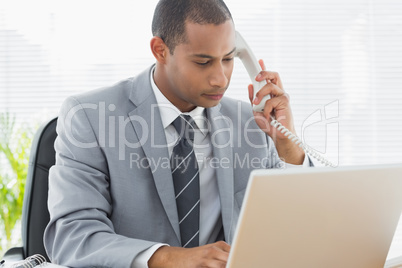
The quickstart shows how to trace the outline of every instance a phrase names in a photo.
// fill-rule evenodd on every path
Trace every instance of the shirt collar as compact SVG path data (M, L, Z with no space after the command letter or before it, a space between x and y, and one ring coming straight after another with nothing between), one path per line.
M205 136L208 132L206 121L207 119L205 113L205 108L198 106L191 111L187 113L183 113L166 98L162 93L155 83L153 76L155 68L155 65L151 72L150 80L154 94L156 98L162 121L165 130L180 114L187 114L191 116L196 124L201 133Z

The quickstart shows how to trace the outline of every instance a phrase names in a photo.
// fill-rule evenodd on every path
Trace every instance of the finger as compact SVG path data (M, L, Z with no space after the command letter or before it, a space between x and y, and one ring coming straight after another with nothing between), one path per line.
M257 112L253 111L254 117L256 122L261 129L262 130L266 133L269 133L271 130L271 126L270 124L272 120L270 116L265 116L263 112Z
M201 252L203 256L203 258L211 264L213 263L217 263L222 262L226 263L229 257L230 245L228 249L228 246L225 242L221 241L213 244L207 245L199 248L204 248ZM211 266L207 266L205 267L209 267Z
M231 248L231 246L225 242L224 241L220 241L215 243L216 247L217 247L223 251L229 253Z
M229 252L224 251L220 249L219 248L218 250L209 256L214 260L216 261L225 262L225 264L228 260L229 256Z
M266 70L266 67L264 61L261 59L258 61L262 69L262 70Z
M197 267L201 267L216 268L225 268L227 263L227 261L210 260L207 261L201 264L201 266L197 266Z
M272 97L276 97L284 95L286 93L281 88L274 84L270 83L268 83L256 93L256 96L254 100L253 101L254 104L259 104L263 97L267 95L271 95Z
M268 118L274 110L278 110L286 108L289 104L289 99L287 95L283 95L283 96L278 97L267 100L265 104L263 114Z
M283 88L282 82L278 73L277 72L267 71L263 70L265 71L261 71L256 77L256 81L260 82L266 80L268 84L269 82L273 83L277 85L281 88Z
M250 102L253 103L254 95L254 91L253 86L251 83L248 87L249 97Z

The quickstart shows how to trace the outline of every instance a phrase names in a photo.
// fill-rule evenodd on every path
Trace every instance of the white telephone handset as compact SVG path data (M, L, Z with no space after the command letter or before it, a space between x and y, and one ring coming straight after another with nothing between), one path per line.
M256 77L262 70L257 60L252 51L240 33L236 31L236 52L235 56L239 58L242 62L246 69L253 84L254 94L254 99L256 94L266 83L266 81L258 82L255 79ZM271 125L276 128L287 137L292 140L295 144L299 145L307 153L322 163L327 166L336 167L333 164L311 148L306 144L305 144L295 135L274 118L271 115ZM265 95L259 104L253 106L253 110L257 112L263 111L266 101L270 99L270 95Z
M252 51L244 39L239 32L236 32L236 57L240 58L248 73L251 80L253 84L254 92L254 99L257 93L266 83L266 81L258 82L255 79L258 74L262 71L262 69L257 61L257 60ZM253 106L253 110L257 112L263 111L265 103L270 97L269 95L265 95L259 104Z

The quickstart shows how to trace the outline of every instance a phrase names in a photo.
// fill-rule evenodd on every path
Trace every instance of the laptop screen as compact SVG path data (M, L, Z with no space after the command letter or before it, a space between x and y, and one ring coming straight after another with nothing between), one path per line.
M402 209L402 165L385 165L381 166L323 168L314 168L279 170L258 170L251 173L227 267L233 268L242 267L362 267L383 267Z

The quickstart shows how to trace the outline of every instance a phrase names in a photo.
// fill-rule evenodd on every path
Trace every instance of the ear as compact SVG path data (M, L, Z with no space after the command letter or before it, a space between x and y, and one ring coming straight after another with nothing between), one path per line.
M154 36L151 40L150 44L151 50L155 58L159 63L163 64L166 62L166 58L169 52L169 50L165 43L164 42L160 37Z

